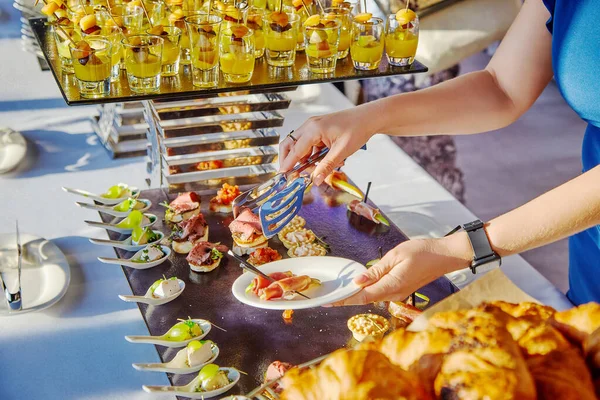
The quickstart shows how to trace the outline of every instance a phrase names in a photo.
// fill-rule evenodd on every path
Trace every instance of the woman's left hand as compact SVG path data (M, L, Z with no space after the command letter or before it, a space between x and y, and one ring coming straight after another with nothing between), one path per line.
M450 272L468 267L473 257L473 252L466 233L461 232L439 239L410 240L402 243L390 251L378 262L364 274L355 278L354 282L363 289L353 296L342 301L332 304L332 306L359 305L382 301L403 301L412 293L439 277Z

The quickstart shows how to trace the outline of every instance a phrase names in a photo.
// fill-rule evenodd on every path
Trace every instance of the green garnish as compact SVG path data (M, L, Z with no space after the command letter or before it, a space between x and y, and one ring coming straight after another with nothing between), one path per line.
M211 251L211 259L215 261L220 259L223 257L223 253L216 249L217 248L212 248Z
M249 293L249 292L253 291L255 285L254 283L254 279L247 287L245 290L245 293Z

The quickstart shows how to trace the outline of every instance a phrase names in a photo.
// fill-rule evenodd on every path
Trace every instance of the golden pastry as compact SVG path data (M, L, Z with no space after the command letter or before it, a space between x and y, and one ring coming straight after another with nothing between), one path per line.
M327 253L326 249L322 246L316 243L302 243L304 244L294 246L289 249L287 253L289 257L298 257L319 256L323 256Z
M380 315L372 314L359 314L350 318L347 323L348 329L352 332L353 336L357 341L361 342L367 338L375 339L376 340L382 338L385 333L389 330L390 325L388 320Z
M289 228L287 227L277 234L279 238L286 248L290 249L291 248L298 245L311 243L315 241L316 237L314 233L310 230L302 228L297 228L293 227Z

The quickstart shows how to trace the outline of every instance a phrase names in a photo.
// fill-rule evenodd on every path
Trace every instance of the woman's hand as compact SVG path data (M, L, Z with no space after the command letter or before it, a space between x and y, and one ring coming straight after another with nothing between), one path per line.
M411 240L400 244L390 251L376 264L364 274L357 277L354 282L363 289L353 296L337 303L331 304L335 306L358 305L381 301L403 301L412 293L430 282L447 273L468 267L473 257L473 252L466 233L460 232L447 237L438 239Z
M328 175L332 173L334 169L342 164L345 159L363 146L376 131L368 122L374 119L365 114L366 106L360 106L348 110L310 118L298 129L292 133L297 142L288 137L280 143L280 171L288 171L298 162L312 154L313 149L325 146L330 149L326 157L318 164L313 173L313 181L316 185L320 185Z

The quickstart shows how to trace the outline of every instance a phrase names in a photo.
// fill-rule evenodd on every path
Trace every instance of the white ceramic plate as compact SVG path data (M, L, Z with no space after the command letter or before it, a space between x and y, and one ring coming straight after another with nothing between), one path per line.
M259 267L262 272L267 273L291 271L295 275L305 275L321 280L321 285L310 289L302 293L312 298L308 300L298 296L291 300L262 300L252 292L246 293L246 288L256 276L248 271L244 273L233 283L232 290L235 297L243 303L258 308L278 310L314 308L342 300L351 296L361 290L352 281L357 276L365 272L366 268L358 262L338 257L319 256L321 257L302 257L279 260Z
M70 280L70 269L66 257L55 244L40 237L22 233L21 240L24 252L23 256L21 280L21 294L24 308L20 311L9 313L3 294L0 298L0 315L16 315L33 311L40 311L53 305L59 301L67 291ZM14 291L17 277L17 263L16 240L15 234L0 234L0 270L6 285Z

